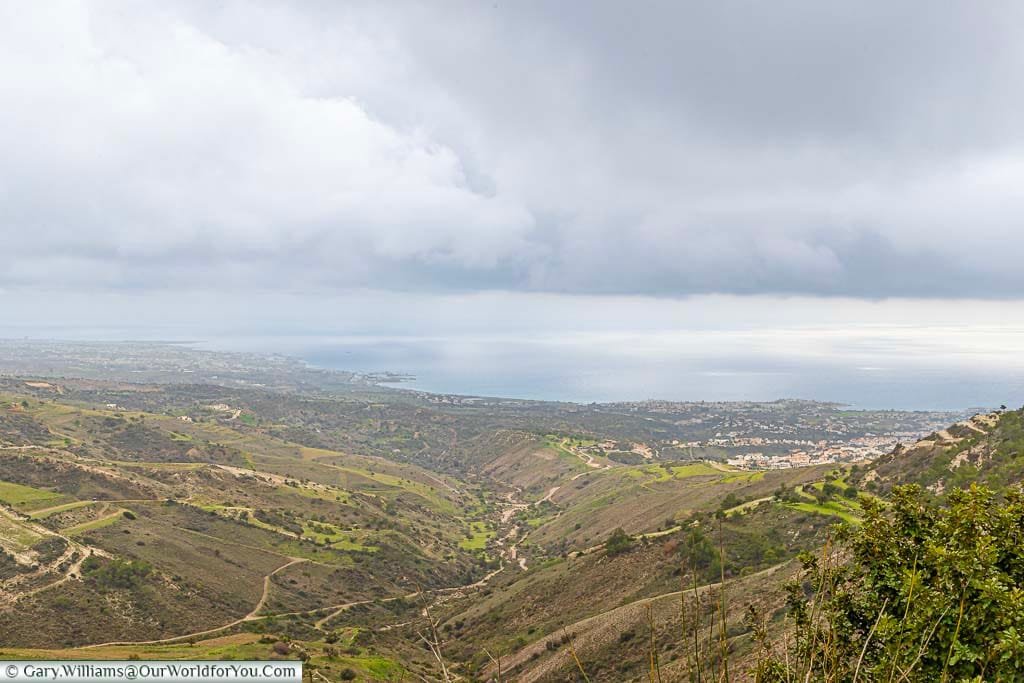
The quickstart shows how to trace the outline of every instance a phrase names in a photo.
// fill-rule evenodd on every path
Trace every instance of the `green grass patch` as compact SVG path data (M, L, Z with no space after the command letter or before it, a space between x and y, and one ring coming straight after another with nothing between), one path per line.
M638 480L645 479L646 475L643 468L627 467L623 467L618 470L623 475L631 479Z
M3 545L18 551L22 551L27 550L44 538L43 536L19 523L4 516L0 516L0 541L3 541Z
M544 446L556 452L559 457L569 459L583 465L583 461L572 451L565 446L565 440L559 437L552 435L546 435L544 438Z
M358 538L361 532L344 529L332 524L311 520L300 520L302 525L302 538L339 550L359 552L377 552L379 548L364 542L366 538ZM232 518L231 511L240 510L244 513L238 518L252 526L286 536L292 537L292 532L260 520L253 514L251 509L216 505L200 505L200 509L216 511ZM297 538L295 543L289 545L290 553L298 556L307 557L294 549L301 548L308 554L311 549L298 543Z
M350 493L340 488L331 487L324 489L305 486L291 489L297 495L309 498L317 498L346 505L350 503Z
M62 531L66 535L75 535L104 528L112 525L123 519L123 510L119 510L103 517L68 528Z
M646 484L660 483L700 476L722 476L721 471L703 462L698 462L679 465L667 465L659 463L624 467L619 469L623 475L635 480L642 480Z
M751 483L757 481L763 480L765 476L765 472L761 471L756 472L748 472L736 474L731 474L726 476L721 480L725 483Z
M244 659L249 660L266 659L269 654L269 645L258 643L260 635L249 633L241 633L202 641L193 644L112 646L86 649L36 649L4 648L5 655L27 660L48 659L90 659L103 660L116 659L125 660L134 654L141 659L166 660L193 659L200 660L215 660Z
M804 485L797 485L794 490L797 494L802 497L809 500L817 502L817 500L814 495L811 494L804 490Z
M355 552L362 552L373 553L379 550L379 546L365 544L350 537L346 537L331 544L331 547L340 550Z
M466 550L483 550L486 546L487 541L494 536L494 532L488 529L486 523L481 521L475 521L471 523L468 533L471 536L460 539L459 546Z
M8 482L0 481L0 501L18 509L27 510L53 505L62 499L67 500L68 496L50 491Z
M312 539L318 543L329 544L341 541L345 537L346 531L333 524L322 522L316 522L308 520L302 520L303 533L303 537Z
M718 475L722 473L718 470L705 463L702 462L677 466L672 466L671 469L673 477L679 479L695 476Z
M861 518L852 512L851 509L835 502L830 502L822 504L818 503L808 503L800 502L798 503L785 503L784 506L791 509L817 514L836 517L852 524L860 524Z
M392 660L377 656L353 658L353 662L363 667L367 672L381 680L392 680L405 673L404 668L398 663Z

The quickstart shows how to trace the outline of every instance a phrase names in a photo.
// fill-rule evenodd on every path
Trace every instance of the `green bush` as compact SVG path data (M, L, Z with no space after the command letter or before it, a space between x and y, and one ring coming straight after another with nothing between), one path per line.
M95 556L90 556L82 563L82 575L101 590L120 589L129 589L137 587L152 571L152 566L143 561L124 561L117 559L106 561L101 560Z
M612 556L618 555L627 552L633 547L634 539L630 536L620 527L615 529L611 534L605 543L605 550L607 555Z
M1000 499L988 488L975 485L948 493L947 506L939 506L920 486L895 487L889 504L870 498L863 498L864 520L859 528L846 527L839 536L843 551L830 555L802 555L803 575L788 586L789 621L794 631L782 655L764 628L756 633L762 645L757 679L766 683L790 680L831 681L943 681L1024 680L1024 494L1016 488Z
M730 492L721 500L719 508L722 510L726 510L742 504L742 499L737 496L735 492Z

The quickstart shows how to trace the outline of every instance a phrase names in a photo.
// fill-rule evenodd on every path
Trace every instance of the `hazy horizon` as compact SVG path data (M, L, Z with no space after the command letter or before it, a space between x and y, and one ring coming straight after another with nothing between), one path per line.
M96 331L37 336L27 339L93 342L146 341L175 342L206 350L284 354L318 367L363 373L396 373L413 376L391 386L441 393L584 403L657 399L675 401L766 401L789 398L835 402L862 409L943 410L987 409L1024 402L1024 364L1016 356L1024 326L959 328L892 324L851 327L754 328L725 330L567 331L528 334L501 332L419 336L387 334L235 335L98 335Z

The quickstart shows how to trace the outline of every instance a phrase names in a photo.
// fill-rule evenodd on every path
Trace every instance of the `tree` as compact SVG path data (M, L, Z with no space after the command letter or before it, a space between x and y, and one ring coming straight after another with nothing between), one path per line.
M613 531L605 543L605 551L608 556L615 556L627 552L633 547L634 539L625 532L620 526Z
M742 500L737 496L735 492L730 492L721 500L719 508L722 510L726 510L737 506L741 504Z
M953 489L945 507L935 504L919 486L895 487L889 504L863 497L864 521L859 529L847 527L837 538L842 551L801 556L804 569L801 579L788 585L789 620L794 631L784 655L767 643L767 632L760 633L763 648L757 678L766 683L786 680L943 681L1021 680L1024 676L1024 494L1018 489L1007 492L1002 500L986 488L973 485L968 490Z
M711 540L699 527L692 527L687 532L684 538L678 546L678 550L681 555L683 567L692 572L703 580L715 580L721 572L720 553Z

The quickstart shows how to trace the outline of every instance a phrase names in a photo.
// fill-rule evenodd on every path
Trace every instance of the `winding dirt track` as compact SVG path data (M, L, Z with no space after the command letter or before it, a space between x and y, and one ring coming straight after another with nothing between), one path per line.
M81 566L87 557L92 554L109 557L108 553L100 549L82 544L62 534L49 529L30 519L22 519L5 507L0 506L0 514L17 524L22 525L38 535L61 538L66 544L66 549L62 555L46 565L29 574L21 574L0 583L0 605L12 605L21 599L61 585L80 573ZM59 572L62 577L50 583L19 593L10 590L20 584L52 572ZM69 560L77 552L79 558L73 563L62 570L60 566Z
M144 641L115 641L81 646L76 649L90 649L109 646L149 645L154 644L165 644L212 634L246 622L264 619L272 615L260 616L258 614L265 604L268 597L271 584L271 577L286 568L301 562L305 562L305 558L290 558L290 561L278 567L264 577L262 595L256 606L246 615L225 625L205 630L167 638Z
M271 577L290 566L307 561L303 558L291 558L291 561L279 567L264 577L263 586L263 591L260 600L251 612L241 619L244 621L255 619L264 606L268 598L271 585Z
M550 489L544 497L534 503L534 506L538 506L543 503L552 501L553 495L560 490L561 486L555 486Z
M111 503L115 504L124 503L139 503L162 502L167 499L122 499L77 501L40 509L32 510L28 513L32 519L42 519L49 513L65 509L69 510L96 504L105 503Z
M315 628L321 629L331 620L343 612L355 606L380 602L387 602L418 597L422 594L449 595L459 595L466 591L483 587L495 576L506 568L505 562L481 579L470 584L411 593L387 598L375 598L332 605L305 611L259 615L266 603L271 586L271 578L280 571L301 562L315 562L304 558L286 557L289 561L278 567L264 577L262 595L256 606L246 615L221 626L160 639L141 641L116 641L86 645L77 649L91 649L112 646L172 644L218 633L244 623L278 617L301 616L316 616L327 612L325 616L314 623ZM509 509L512 513L530 506L514 501L515 494L509 494L508 501ZM216 539L223 542L242 547L250 547L242 544ZM525 559L519 558L519 566L525 570ZM505 538L513 536L517 528L513 527ZM510 521L511 515L507 517L503 514L502 519L503 523ZM186 530L204 536L208 536L199 532ZM512 546L513 558L516 546ZM57 584L51 584L45 588L49 588Z
M140 641L115 641L85 645L77 649L91 649L112 646L172 644L218 633L244 623L276 617L299 616L315 616L328 612L314 624L319 629L339 614L352 607L377 601L387 602L420 596L420 591L404 595L356 601L296 612L260 615L268 600L272 577L279 572L300 562L316 562L302 558L281 556L288 561L264 576L261 598L249 613L224 625L171 637ZM70 558L72 552L78 550L80 557L62 572L63 576L57 581L20 594L6 593L3 602L13 603L20 599L58 586L80 574L81 563L91 554L110 557L105 551L82 544L29 520L16 520L41 534L60 537L68 543L68 549L63 556L46 567L47 572ZM499 567L479 580L470 584L424 591L435 595L459 595L466 591L482 587L508 566L503 561ZM510 493L500 521L507 525L516 512L528 508L528 504L515 500L516 494ZM35 446L3 446L2 450L40 450L53 453L66 453L58 449ZM76 466L110 476L125 478L117 472L89 466L76 461ZM260 471L256 475L271 483L284 484L285 477ZM243 474L251 477L254 472L224 465L216 466L235 475ZM161 499L125 499L95 502L111 503L158 502ZM35 511L41 513L60 510L65 504ZM513 539L517 529L513 526L503 539ZM513 563L517 559L515 546L511 545L510 552ZM244 547L249 546L217 538L218 541ZM522 569L526 569L525 559L519 557L518 564ZM13 517L12 513L0 507L0 512ZM200 532L183 529L202 536L208 536ZM549 497L555 493L557 488L549 492ZM454 493L459 490L449 487Z

